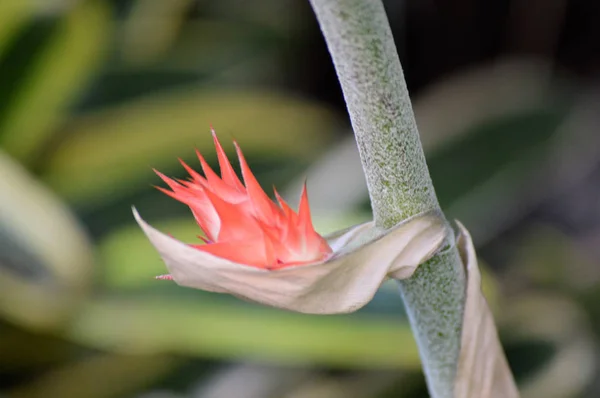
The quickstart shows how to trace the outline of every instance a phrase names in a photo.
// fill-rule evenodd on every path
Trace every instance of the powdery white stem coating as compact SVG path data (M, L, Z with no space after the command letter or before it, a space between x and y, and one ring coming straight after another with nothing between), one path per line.
M356 138L368 186L376 224L386 229L409 217L428 210L438 210L439 206L427 167L403 73L384 8L380 0L310 0L329 48L345 98ZM399 282L401 291L419 348L430 393L435 398L452 397L460 346L461 332L465 295L465 272L454 242L448 242L448 249L419 267L412 278Z
M389 25L383 6L379 0L311 0L332 57L348 109L365 172L375 218L383 227L388 228L410 216L439 208L438 203L425 160L406 84Z

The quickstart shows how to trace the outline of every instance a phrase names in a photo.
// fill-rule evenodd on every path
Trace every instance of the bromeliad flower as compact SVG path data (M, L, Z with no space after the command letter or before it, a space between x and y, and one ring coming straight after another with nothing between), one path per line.
M211 169L201 154L197 152L204 175L200 175L184 162L180 161L191 177L190 181L174 181L159 172L155 171L172 190L158 189L189 206L199 225L207 237L204 245L193 245L197 249L231 261L271 270L279 268L324 260L331 255L332 251L327 242L314 230L311 219L306 188L302 192L298 213L294 212L280 196L275 192L279 207L265 193L252 173L238 145L234 143L238 156L245 185L242 184L232 167L214 131L213 136L221 172L221 178Z
M134 209L135 218L161 256L171 273L158 279L171 279L180 285L216 292L229 293L244 299L286 309L309 313L341 313L354 311L366 304L371 299L382 282L388 277L400 279L410 277L418 265L432 256L445 240L452 237L443 218L439 214L431 212L410 219L387 231L378 230L371 222L352 227L324 238L315 231L311 219L306 186L302 192L297 213L274 191L277 204L267 196L252 173L237 143L235 144L244 184L239 180L213 130L221 177L212 170L201 154L197 152L204 176L181 161L191 178L187 180L173 180L156 171L171 190L160 188L165 193L189 206L198 224L206 236L203 244L185 244L156 230L145 222Z

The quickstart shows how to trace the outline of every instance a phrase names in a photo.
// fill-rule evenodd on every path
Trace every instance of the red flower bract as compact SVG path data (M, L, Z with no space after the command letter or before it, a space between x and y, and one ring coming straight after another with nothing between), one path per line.
M213 130L213 137L216 148L221 174L220 178L209 166L201 154L197 152L204 175L199 174L181 160L180 161L191 177L188 181L179 180L175 181L154 170L170 188L171 191L158 187L161 191L189 206L197 222L206 235L205 244L192 245L197 249L234 262L267 269L273 269L321 261L330 256L332 251L325 240L314 229L311 219L306 188L302 192L298 212L294 212L282 198L274 191L278 204L274 203L263 190L252 173L238 145L234 141L244 182L240 182Z

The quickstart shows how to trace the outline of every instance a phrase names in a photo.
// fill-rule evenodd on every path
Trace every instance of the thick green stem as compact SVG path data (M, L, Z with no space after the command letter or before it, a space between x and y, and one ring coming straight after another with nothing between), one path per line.
M425 160L403 73L384 8L380 0L310 0L329 48L347 105L367 180L375 221L379 227L388 228L407 218L428 210L440 209ZM399 282L401 291L418 345L431 397L452 397L459 352L465 293L465 272L453 241L449 241L447 249L419 268L411 279Z

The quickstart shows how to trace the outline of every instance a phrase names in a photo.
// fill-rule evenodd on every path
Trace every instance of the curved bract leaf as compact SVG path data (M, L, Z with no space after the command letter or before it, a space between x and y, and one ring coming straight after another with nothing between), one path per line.
M212 89L199 89L182 91L150 97L122 106L80 118L70 127L71 135L45 163L43 178L56 190L71 201L88 206L113 195L116 190L127 191L151 182L148 176L149 164L158 169L167 169L178 156L193 155L189 147L192 141L200 151L213 143L210 139L199 140L200 132L211 123L226 135L231 133L249 154L281 153L291 157L314 157L328 140L339 121L330 110L318 105L277 93L251 90L227 91Z
M25 84L17 94L1 125L3 132L0 143L8 152L22 161L29 162L35 159L40 149L59 124L76 96L94 71L104 53L109 36L110 16L107 3L102 1L95 0L80 2L64 16L55 34L39 58ZM9 1L8 3L29 3L25 2Z
M518 398L519 394L498 337L494 319L481 290L481 276L479 271L474 247L469 233L463 225L457 222L460 232L457 243L467 274L467 289L461 339L461 348L454 391L454 396L464 398Z
M135 223L115 230L100 241L97 246L99 272L102 279L102 283L106 288L121 291L138 291L142 289L152 289L152 291L163 291L166 285L156 281L154 277L164 272L164 264L154 251L148 250L148 241L142 230ZM396 284L390 281L383 284L374 298L361 312L368 313L389 314L395 317L401 316L404 310L401 301L396 300L398 292ZM200 229L192 218L171 218L154 224L157 229L164 231L184 242L196 242ZM366 215L357 214L328 218L324 216L317 217L313 220L316 230L323 235L339 229L343 226L361 223L366 220ZM496 279L485 264L480 264L482 275L482 288L493 310L500 306ZM189 299L196 300L203 300L196 293ZM169 287L169 291L176 289ZM333 233L329 238L334 238ZM208 300L214 300L211 296Z
M0 313L17 323L22 323L37 328L58 326L71 312L73 307L77 306L90 281L93 259L92 249L89 242L77 221L65 206L45 188L9 157L0 152Z
M449 234L445 220L436 212L429 212L410 219L387 231L378 231L372 222L360 225L328 241L334 255L328 260L310 264L287 267L275 270L267 270L233 262L196 249L158 231L142 220L134 209L136 219L165 262L174 280L180 285L213 292L228 293L247 300L271 306L305 313L326 314L354 312L371 300L377 290L386 278L402 279L409 278L418 266L438 251Z
M164 272L164 264L154 251L148 250L148 241L142 230L135 224L131 224L113 231L98 243L97 250L100 261L101 271L104 281L107 286L120 289L146 287L158 284L153 277ZM192 217L187 218L172 218L156 224L157 229L165 231L183 241L197 241L197 236L201 231ZM338 229L344 225L352 225L364 222L368 217L359 214L341 217L327 218L323 216L314 219L314 224L317 231L323 235ZM397 294L394 288L390 294Z

